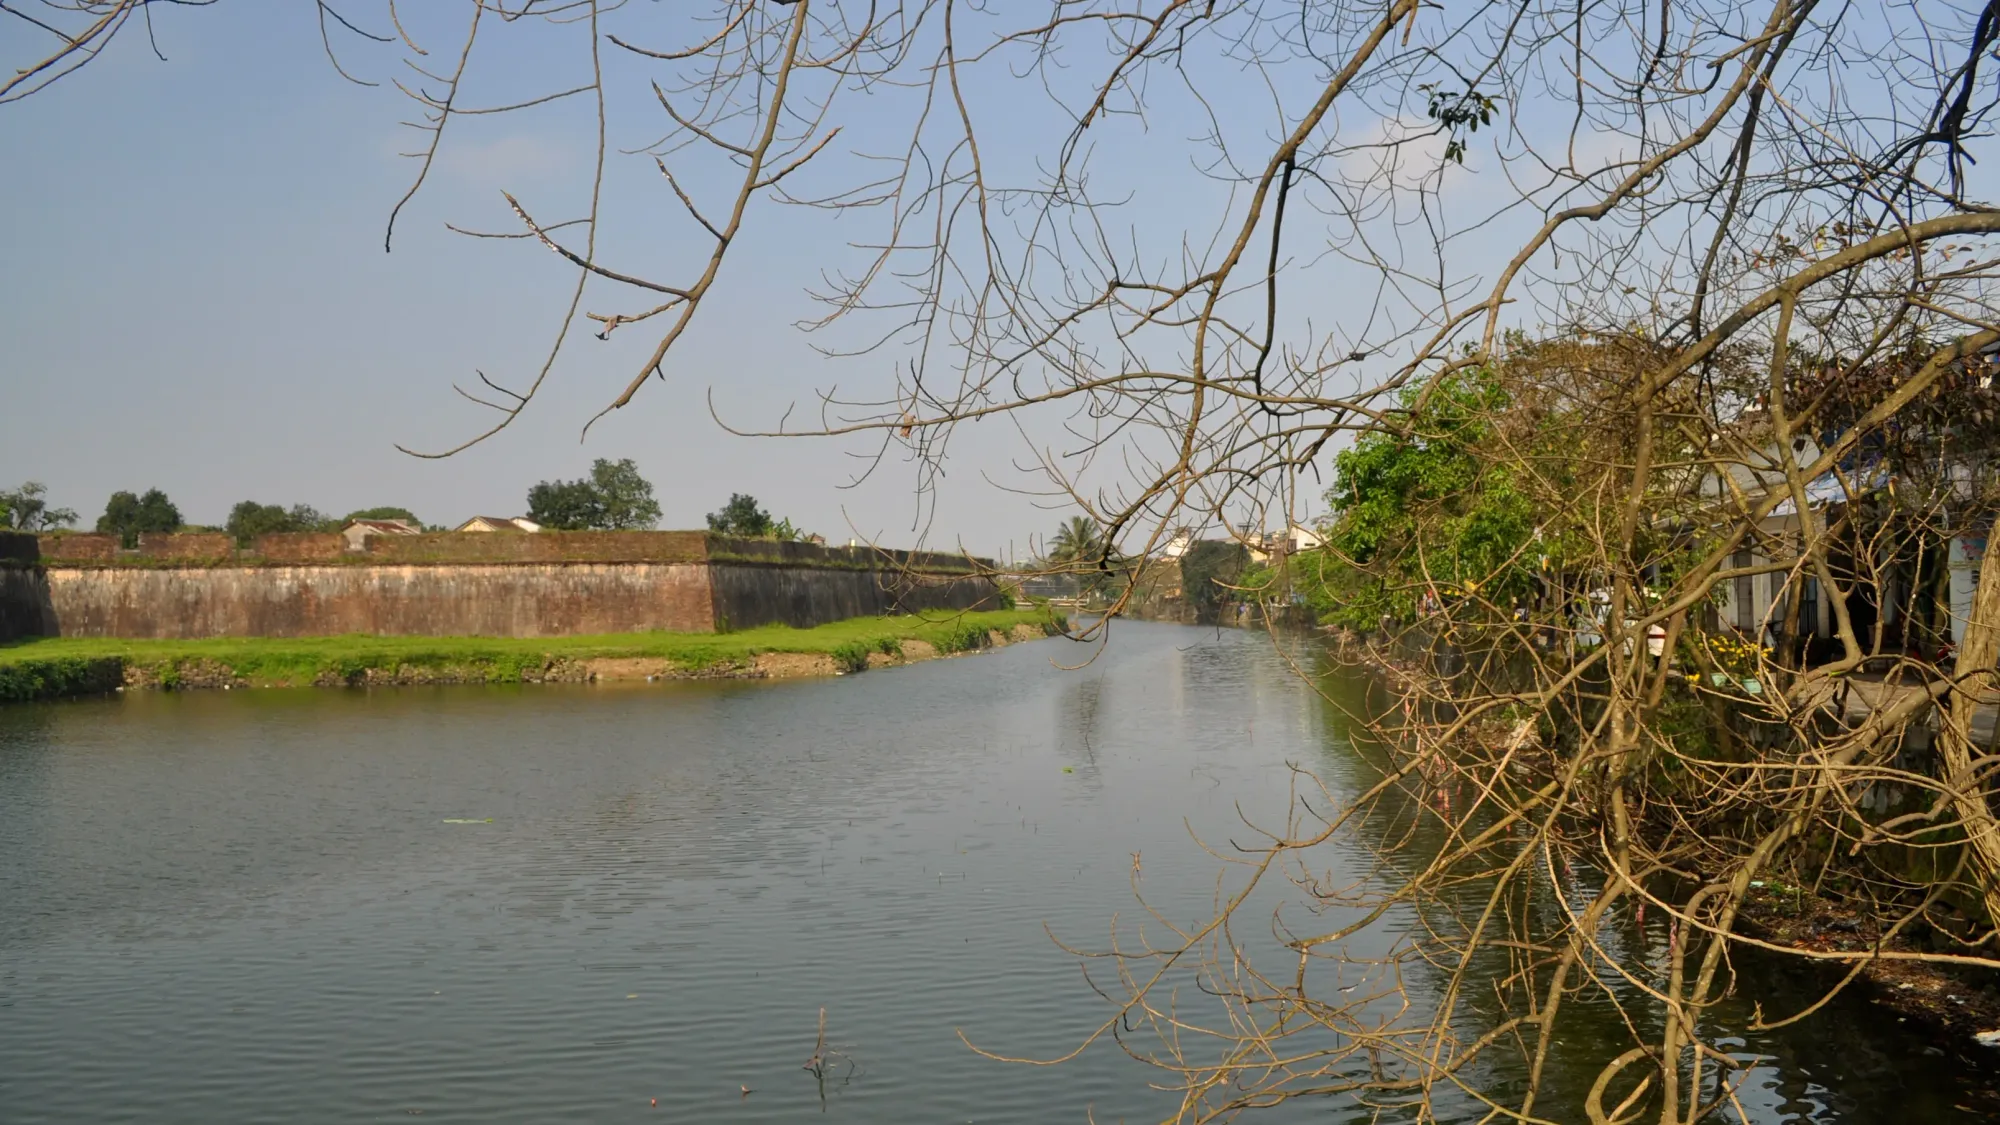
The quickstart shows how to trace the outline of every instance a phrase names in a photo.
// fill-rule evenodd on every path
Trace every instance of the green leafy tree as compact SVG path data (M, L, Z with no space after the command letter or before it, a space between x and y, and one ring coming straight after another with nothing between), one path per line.
M160 489L150 489L142 496L129 491L114 492L107 502L106 510L96 523L96 532L118 534L124 547L136 546L140 534L178 531L184 525L180 511Z
M0 525L13 530L28 532L48 531L69 526L75 523L79 517L73 509L48 506L45 499L46 486L36 481L27 481L17 489L0 491Z
M348 513L343 522L358 520L402 520L419 527L424 526L412 511L406 508L390 506L382 506L358 510Z
M1517 487L1512 466L1488 454L1497 415L1511 403L1491 369L1465 369L1407 390L1401 399L1408 419L1400 428L1370 433L1335 458L1333 485L1325 497L1335 513L1322 551L1303 552L1290 562L1292 582L1325 621L1357 628L1373 627L1383 615L1409 620L1427 599L1478 597L1501 603L1532 591L1541 554L1527 549L1538 530L1534 503Z
M602 502L588 479L571 481L543 481L530 488L527 496L528 517L545 528L556 530L584 530L598 528L603 520Z
M1196 610L1199 619L1211 619L1224 602L1233 600L1236 596L1231 588L1239 585L1249 564L1249 553L1244 545L1231 541L1203 540L1192 544L1179 560L1184 600Z
M552 530L634 530L654 527L662 511L654 497L652 485L641 476L631 458L618 460L596 459L589 477L570 481L543 481L530 488L527 498L529 518Z
M641 476L632 459L613 461L599 459L593 462L591 482L599 497L602 506L601 527L607 530L633 530L653 528L660 519L661 509L654 497L653 486Z
M265 534L322 531L337 528L337 522L308 505L300 504L288 509L275 505L246 500L233 506L224 528L241 545L248 546L257 536Z
M706 516L708 527L712 532L743 538L757 538L772 537L778 526L767 512L752 495L737 493L721 509Z

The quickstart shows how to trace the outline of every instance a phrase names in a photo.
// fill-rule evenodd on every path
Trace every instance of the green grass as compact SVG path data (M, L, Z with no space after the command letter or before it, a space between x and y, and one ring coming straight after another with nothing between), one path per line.
M657 632L549 638L335 636L318 638L228 638L189 640L38 638L0 646L0 702L100 690L106 660L137 670L166 688L223 670L257 687L356 681L372 671L392 674L401 669L425 670L455 679L512 682L535 678L566 663L599 658L662 658L684 672L697 673L748 665L761 653L827 654L848 671L864 667L870 652L898 653L906 641L924 641L947 653L981 646L989 630L1009 631L1023 623L1046 627L1060 621L1045 609L972 612L939 611L909 616L857 618L805 629L771 626L719 634Z

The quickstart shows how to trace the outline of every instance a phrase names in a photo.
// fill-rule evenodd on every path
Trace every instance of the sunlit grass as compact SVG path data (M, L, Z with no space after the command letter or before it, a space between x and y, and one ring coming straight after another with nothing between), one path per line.
M237 677L256 685L303 685L402 669L449 670L459 678L481 678L495 682L518 681L560 662L608 658L659 658L688 673L751 663L763 653L828 654L844 667L861 667L870 652L898 653L906 641L922 641L947 654L980 646L989 631L1009 632L1021 623L1041 627L1056 620L1044 609L969 612L939 611L901 616L856 618L810 628L768 626L721 634L658 632L539 638L427 637L355 635L312 638L223 638L188 640L89 638L35 638L0 646L0 701L63 693L54 689L110 659L144 670L171 687L185 666L228 668Z

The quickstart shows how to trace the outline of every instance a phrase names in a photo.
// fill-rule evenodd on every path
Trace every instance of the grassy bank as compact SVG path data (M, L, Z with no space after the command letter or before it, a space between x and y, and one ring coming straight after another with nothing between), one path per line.
M537 682L618 678L781 675L844 671L985 647L995 634L1008 638L1045 634L1061 620L1042 609L857 618L806 629L772 626L721 634L645 633L543 638L338 636L317 638L228 638L193 640L41 638L0 646L0 701L17 701L103 691L118 685L161 687L258 687L392 683Z

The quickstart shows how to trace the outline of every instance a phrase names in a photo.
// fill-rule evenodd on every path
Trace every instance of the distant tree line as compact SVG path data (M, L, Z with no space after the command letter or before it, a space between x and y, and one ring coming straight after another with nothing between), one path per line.
M245 546L259 535L276 532L332 531L355 519L398 519L423 527L411 509L395 506L380 506L357 510L338 520L305 503L286 507L246 500L234 505L223 528ZM140 534L217 529L188 524L177 506L162 489L153 488L141 493L121 489L112 494L94 527L97 533L117 535L123 547L136 547ZM0 490L0 529L37 533L65 530L81 519L76 509L49 506L45 484L30 480L15 489Z
M411 509L397 505L362 508L337 518L308 504L283 505L246 499L232 506L222 529L187 524L178 507L161 488L140 492L122 490L112 493L94 527L98 533L117 535L125 548L136 547L142 534L192 530L223 530L245 547L264 534L336 531L353 520L400 520L422 529L426 527ZM663 513L652 488L631 459L596 459L587 478L539 482L527 491L528 518L548 530L637 530L655 527ZM45 484L31 480L12 490L0 490L0 529L33 532L60 531L76 524L80 517L74 509L49 506ZM751 495L738 493L706 520L711 531L736 537L820 541L785 519L776 519Z

